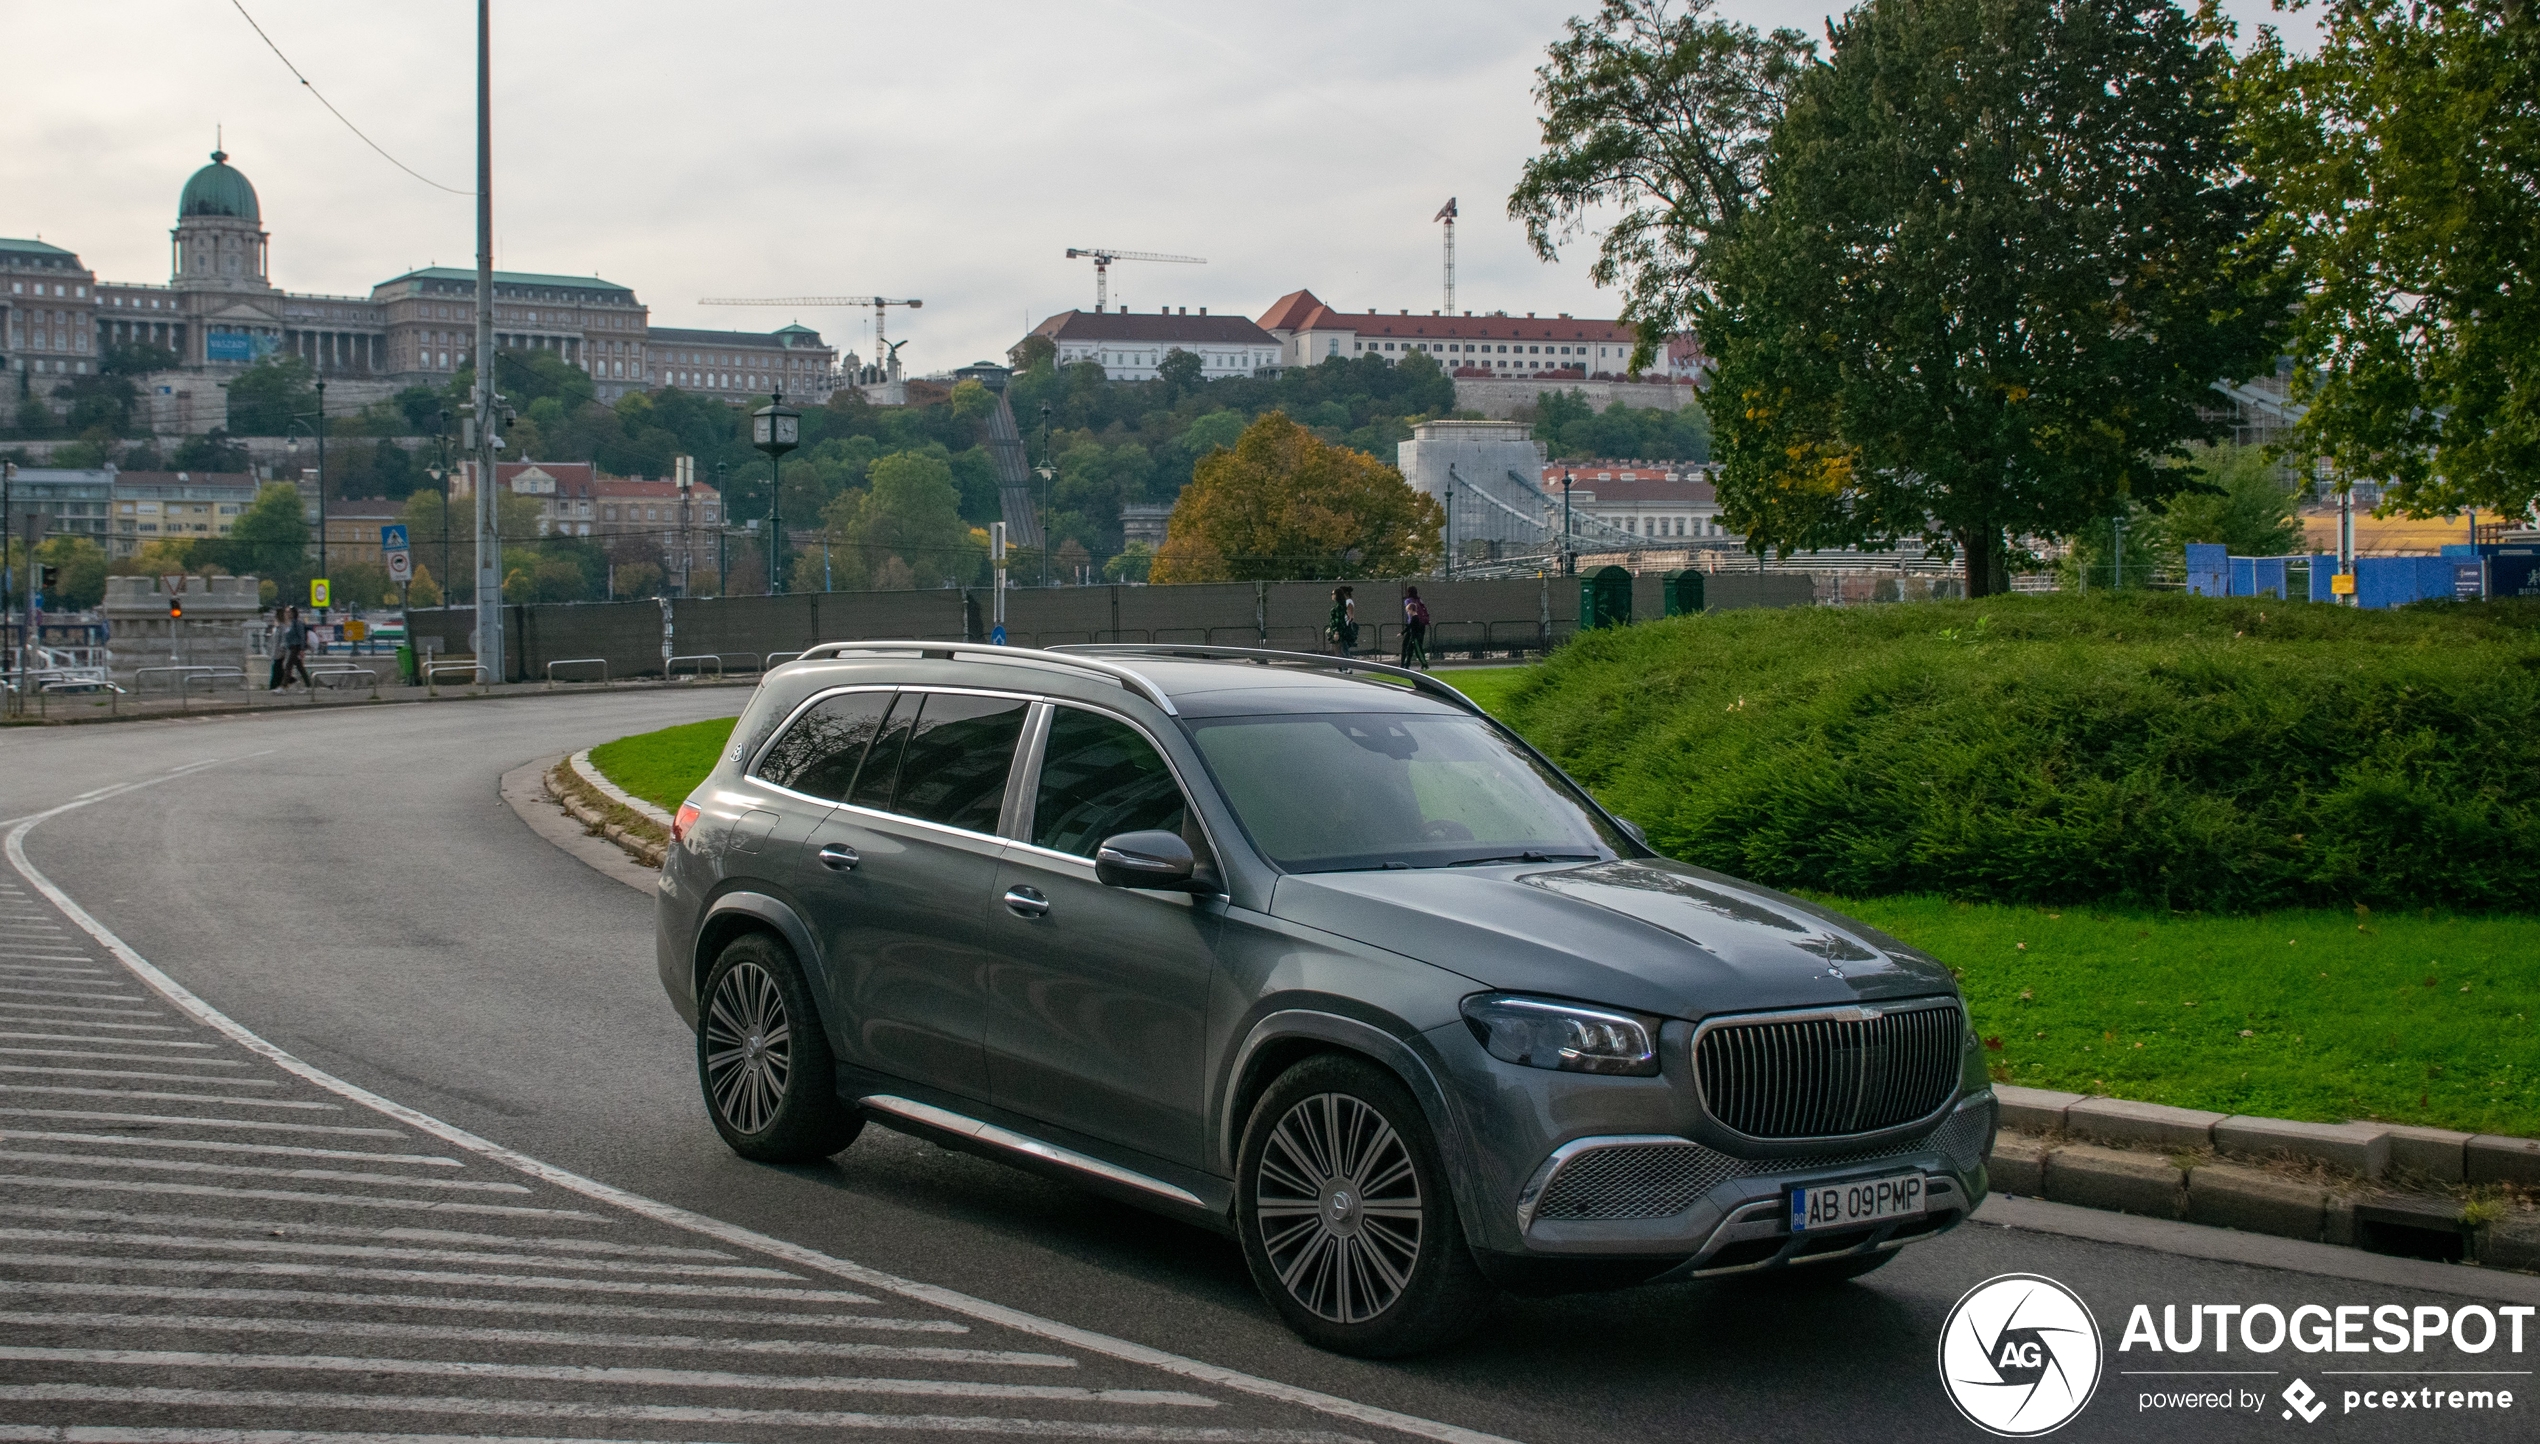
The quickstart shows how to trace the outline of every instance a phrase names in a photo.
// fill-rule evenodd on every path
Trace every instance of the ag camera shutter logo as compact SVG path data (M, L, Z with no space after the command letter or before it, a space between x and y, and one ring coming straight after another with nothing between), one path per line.
M1968 1420L1988 1432L2005 1437L2030 1437L2049 1433L2074 1419L2089 1402L2101 1375L2102 1345L2095 1319L2081 1297L2054 1280L2031 1274L2004 1274L1979 1283L1957 1302L1944 1325L1939 1348L1939 1372L1950 1399Z

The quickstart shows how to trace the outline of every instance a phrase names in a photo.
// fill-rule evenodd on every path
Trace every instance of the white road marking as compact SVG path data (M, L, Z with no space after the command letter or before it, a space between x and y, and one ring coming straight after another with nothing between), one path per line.
M949 1320L919 1320L839 1313L807 1313L566 1302L546 1299L476 1299L435 1295L368 1294L286 1289L193 1288L179 1286L102 1284L85 1281L0 1281L0 1297L21 1294L89 1299L121 1298L249 1304L268 1307L292 1303L360 1308L724 1324L775 1324L793 1328L824 1328L958 1334L970 1332L969 1326ZM876 1300L851 1293L829 1292L819 1296L834 1303L871 1304Z
M395 1198L285 1190L240 1189L211 1185L184 1184L151 1180L116 1180L61 1178L33 1175L0 1174L0 1184L97 1192L118 1192L242 1199L316 1206L330 1204L387 1209L508 1216L562 1218L598 1223L610 1221L591 1213L520 1205L494 1205L444 1200Z
M150 1081L168 1081L217 1086L275 1088L281 1085L273 1080L240 1079L215 1076L37 1065L0 1064L0 1074L15 1075L132 1079ZM173 1063L192 1060L153 1060L147 1061Z
M68 1110L0 1107L0 1116L48 1118L83 1121L105 1121L306 1134L401 1139L410 1136L403 1130L352 1126L300 1124L262 1120L127 1113L96 1110Z
M139 1038L100 1038L91 1034L0 1031L0 1038L21 1041L58 1041L92 1043L112 1043L117 1046L136 1046L213 1051L216 1045L179 1039ZM62 1026L98 1026L92 1025L70 1024ZM161 1031L177 1031L170 1027Z
M563 1189L654 1221L874 1289L1092 1353L1358 1423L1452 1444L1511 1444L1498 1436L1366 1404L1101 1334L937 1286L919 1283L585 1177L513 1150L316 1068L214 1008L144 958L35 867L25 852L25 837L35 826L52 816L223 761L213 758L30 815L0 837L0 854L33 889L161 997L197 1021L297 1078L445 1142Z
M379 1164L401 1164L453 1168L464 1167L460 1160L444 1156L385 1153L368 1151L176 1138L148 1135L127 1135L45 1131L0 1126L0 1140L36 1140L108 1146L124 1146L358 1161Z
M68 1058L167 1065L180 1064L211 1068L244 1068L250 1065L240 1060L134 1055L67 1049L54 1049L0 1046L0 1056Z
M319 1111L344 1111L340 1105L304 1100L270 1100L218 1095L198 1095L159 1091L0 1083L0 1092L125 1099L164 1102L188 1102Z
M0 996L68 999L87 1001L140 1001L140 995L126 991L105 991L99 992L0 986Z
M340 1170L280 1168L186 1160L0 1149L0 1160L57 1164L94 1164L117 1169L158 1171L274 1179L386 1184L398 1187L525 1195L531 1191L522 1185L490 1180L440 1178Z
M747 1425L1093 1439L1130 1444L1365 1444L1351 1436L1323 1431L1222 1428L1083 1422L990 1416L912 1415L830 1411L759 1410L702 1406L577 1404L564 1402L357 1395L288 1391L234 1391L58 1385L0 1386L0 1400L178 1406L212 1406L467 1415L481 1417L602 1420ZM0 1431L0 1442L45 1441L49 1444L491 1444L487 1436L332 1434L293 1431L195 1430L84 1426L6 1426L10 1429L45 1429L44 1433ZM527 1439L503 1434L499 1444L610 1444L587 1439Z
M735 1256L721 1251L559 1236L489 1234L409 1227L367 1228L221 1216L138 1213L85 1209L40 1207L0 1202L0 1216L10 1216L120 1224L167 1225L250 1232L299 1238L352 1238L534 1249L631 1258L655 1258L731 1262Z
M0 1253L0 1263L22 1266L103 1270L130 1273L161 1272L296 1278L361 1279L388 1282L676 1297L803 1301L822 1303L871 1302L864 1295L818 1290L488 1273L469 1273L236 1260L149 1259L118 1256Z
M368 1259L441 1264L493 1264L571 1270L652 1273L673 1277L799 1280L799 1275L761 1266L647 1262L622 1259L588 1259L370 1245L321 1244L294 1240L244 1239L0 1227L0 1241L14 1242L189 1249L298 1255L310 1258Z
M0 1361L151 1369L199 1368L489 1379L596 1385L611 1387L726 1388L759 1391L1021 1400L1205 1409L1221 1407L1216 1400L1184 1391L1131 1389L839 1375L806 1376L640 1367L512 1364L478 1361L409 1359L387 1357L64 1348L0 1345Z
M71 1313L0 1310L0 1323L35 1327L187 1332L228 1332L360 1338L403 1338L545 1347L738 1353L1033 1368L1075 1368L1078 1361L1063 1355L1023 1351L878 1344L824 1340L768 1339L393 1323L338 1319L304 1319L198 1315Z
M0 977L19 978L76 976L109 976L107 970L95 967L65 966L31 963L8 962L0 964ZM78 961L89 961L83 955ZM67 957L59 961L66 962L71 961Z
M119 1017L151 1017L166 1016L160 1010L153 1008L102 1008L47 1004L34 1004L0 1000L0 1015L13 1013L73 1014Z
M161 1033L180 1033L186 1030L172 1025L163 1025L107 1022L83 1018L47 1018L5 1018L0 1021L20 1025L100 1030L118 1033L152 1032ZM158 1041L154 1040L131 1040L136 1041Z

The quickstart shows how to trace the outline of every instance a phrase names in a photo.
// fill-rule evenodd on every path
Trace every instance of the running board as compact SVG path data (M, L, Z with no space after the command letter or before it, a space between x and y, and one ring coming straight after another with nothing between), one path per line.
M939 1130L957 1134L982 1144L1031 1157L1194 1208L1206 1210L1202 1199L1183 1188L1044 1141L947 1110L893 1095L873 1095L859 1099L859 1106Z

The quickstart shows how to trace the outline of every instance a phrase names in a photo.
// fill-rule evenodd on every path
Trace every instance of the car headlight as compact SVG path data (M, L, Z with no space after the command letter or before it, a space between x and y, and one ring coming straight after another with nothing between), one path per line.
M1651 1026L1633 1015L1571 1003L1514 996L1483 994L1465 998L1461 1010L1468 1025L1489 1053L1502 1061L1544 1069L1614 1075L1653 1076L1659 1072Z

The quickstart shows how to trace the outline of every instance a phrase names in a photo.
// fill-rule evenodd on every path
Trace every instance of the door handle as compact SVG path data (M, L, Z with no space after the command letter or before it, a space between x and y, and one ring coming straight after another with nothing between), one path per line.
M1029 919L1036 919L1048 914L1050 905L1046 897L1036 889L1028 886L1017 886L1004 893L1003 902L1017 916Z
M817 856L822 865L834 871L850 871L860 863L860 855L851 847L844 844L832 843L819 849Z

